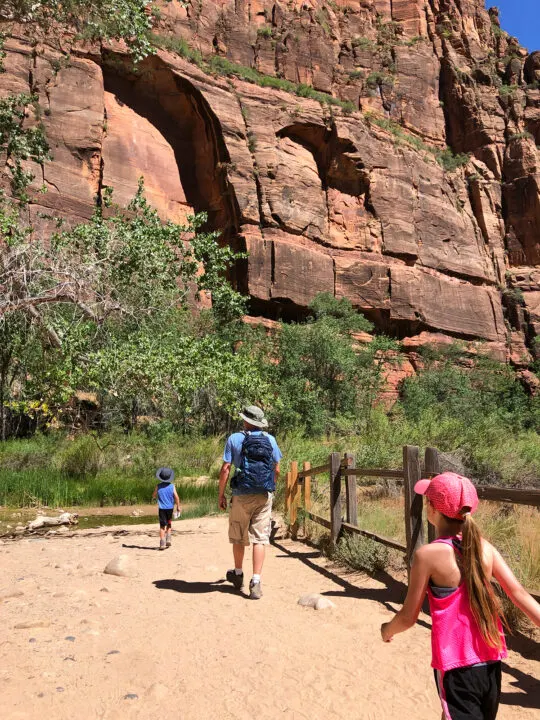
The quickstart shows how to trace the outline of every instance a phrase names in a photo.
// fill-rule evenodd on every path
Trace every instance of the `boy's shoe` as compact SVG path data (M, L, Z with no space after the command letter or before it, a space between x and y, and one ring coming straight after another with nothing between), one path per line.
M235 589L239 590L243 587L244 575L242 572L239 576L234 570L229 570L226 574L226 580L232 583Z
M252 579L249 586L250 592L250 599L260 599L262 596L262 587L260 581L254 583Z
M166 541L166 546L167 548L171 547L172 543L171 537L169 536L167 536Z
M166 546L165 539L161 539L160 542L159 550L162 551L166 549Z

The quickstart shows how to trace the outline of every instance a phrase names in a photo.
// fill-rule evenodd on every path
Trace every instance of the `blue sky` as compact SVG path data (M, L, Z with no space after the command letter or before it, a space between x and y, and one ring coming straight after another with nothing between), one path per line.
M516 36L519 40L521 44L528 48L529 51L540 50L540 0L486 0L486 7L497 6L500 10L500 15L501 27L511 35Z

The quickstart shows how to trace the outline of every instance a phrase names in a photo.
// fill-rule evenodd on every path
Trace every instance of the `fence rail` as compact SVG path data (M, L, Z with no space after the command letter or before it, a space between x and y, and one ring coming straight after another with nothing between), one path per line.
M444 470L439 453L436 448L426 448L423 465L420 460L419 448L415 446L403 446L403 467L399 469L373 468L356 468L354 454L331 453L328 463L312 468L309 462L304 462L300 472L296 462L291 463L291 469L287 474L286 499L286 509L289 514L291 533L295 538L298 530L298 511L303 498L304 517L330 530L331 541L335 544L342 533L362 535L405 554L408 570L411 565L416 549L424 543L423 497L414 492L414 486L419 478L433 476ZM362 477L391 478L402 484L405 499L404 516L406 545L358 527L357 492L357 479ZM540 490L505 488L477 485L477 491L480 499L540 507ZM328 472L330 500L330 518L326 519L312 512L311 487L312 477ZM428 523L428 542L434 539L434 527ZM342 508L342 478L344 482L345 520ZM540 600L540 591L529 591L536 599Z

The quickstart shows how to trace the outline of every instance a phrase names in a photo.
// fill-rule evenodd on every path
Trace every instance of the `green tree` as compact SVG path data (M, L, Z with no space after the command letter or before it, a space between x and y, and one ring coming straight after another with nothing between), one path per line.
M157 15L152 0L94 0L90 3L86 0L3 0L0 10L0 21L20 23L34 27L34 34L39 31L49 42L56 36L65 38L66 29L71 30L76 39L95 41L113 39L126 41L136 62L154 51L150 39L150 34Z
M38 98L34 95L20 94L10 96L0 99L0 153L4 158L5 165L11 176L11 186L13 194L23 201L27 200L26 189L35 176L23 167L23 161L31 160L37 163L41 163L50 158L49 149L42 124L38 122L33 126L25 126L26 115L33 111L34 119L38 118ZM2 222L6 223L10 219L5 216ZM14 226L10 232L15 232Z
M281 426L287 428L304 427L309 434L317 435L334 429L344 423L350 428L358 429L368 423L381 373L378 357L394 344L388 339L377 340L373 346L360 347L353 334L372 330L372 324L355 311L348 299L338 299L327 293L317 295L310 306L313 315L307 322L282 326L278 334L276 354L276 363L274 371L282 400L282 408L279 420Z
M131 417L140 401L154 412L171 415L174 402L178 402L186 419L190 414L195 388L204 386L216 401L211 407L229 409L232 402L234 382L247 383L249 377L243 379L230 341L222 340L213 348L209 332L195 342L192 323L186 322L183 308L203 290L218 298L209 328L233 326L244 311L244 300L226 282L223 275L237 256L228 247L220 247L217 233L200 232L206 216L190 217L185 225L162 223L157 214L145 201L142 180L137 194L127 210L97 208L90 221L56 233L47 243L33 243L31 229L22 227L15 202L4 199L0 205L0 318L6 329L13 319L23 318L41 341L41 368L19 376L19 398L29 406L39 400L50 408L65 409L76 390L95 389L126 418ZM6 334L7 363L16 368L21 337L8 343ZM201 362L205 351L213 358L213 365ZM223 358L237 370L226 369ZM194 368L204 369L194 375Z

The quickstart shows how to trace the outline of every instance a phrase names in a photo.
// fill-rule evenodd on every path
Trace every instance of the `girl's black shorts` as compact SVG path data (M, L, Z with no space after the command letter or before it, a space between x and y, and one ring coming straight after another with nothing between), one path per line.
M435 678L443 709L444 717L448 720L495 720L499 705L501 690L501 661L459 668L444 672L435 670Z

